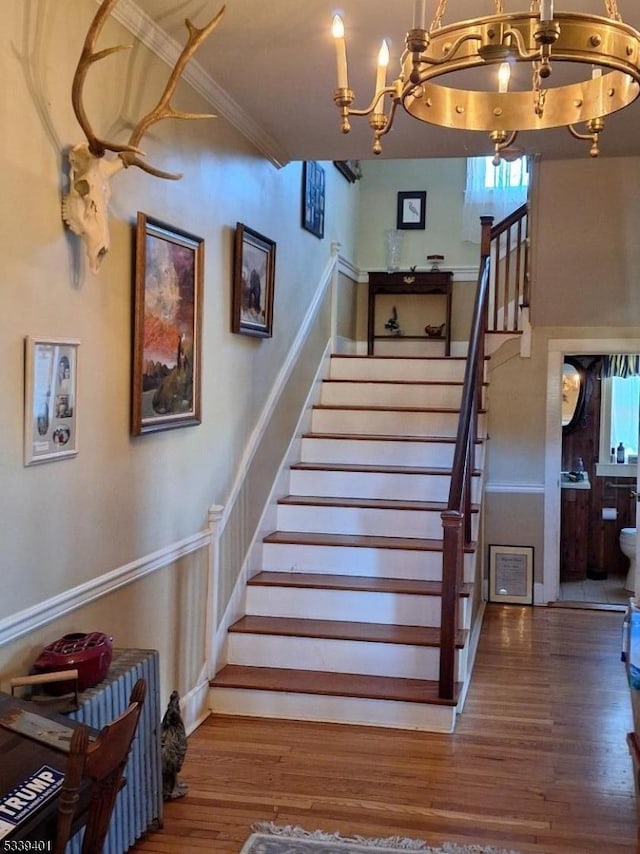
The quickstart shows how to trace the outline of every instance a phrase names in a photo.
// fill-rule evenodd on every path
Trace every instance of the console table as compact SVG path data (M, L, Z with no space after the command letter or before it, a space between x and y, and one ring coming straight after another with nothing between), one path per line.
M368 305L368 355L374 355L375 340L405 340L444 341L444 356L450 356L452 293L453 272L441 271L426 272L369 272ZM442 336L438 337L427 336L427 334L395 336L391 334L376 334L376 297L381 294L400 295L439 295L445 298L444 310L445 326Z

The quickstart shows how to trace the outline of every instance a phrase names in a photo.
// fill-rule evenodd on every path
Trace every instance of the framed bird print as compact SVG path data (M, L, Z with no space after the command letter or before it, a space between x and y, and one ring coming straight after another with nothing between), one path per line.
M400 191L397 197L397 230L424 230L426 226L426 191Z

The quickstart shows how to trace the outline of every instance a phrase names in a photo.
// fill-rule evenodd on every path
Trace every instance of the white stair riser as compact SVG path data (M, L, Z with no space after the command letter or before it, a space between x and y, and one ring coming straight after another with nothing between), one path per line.
M349 641L341 640L239 633L231 632L228 639L228 660L230 664L253 667L268 667L291 668L339 673L349 672L364 675L437 680L439 673L439 649L421 646Z
M299 505L279 504L277 511L277 524L279 530L312 533L329 533L436 539L443 537L441 510L402 510L359 507L329 507L317 505ZM472 538L477 540L478 513L472 515Z
M368 622L391 625L424 626L440 627L441 599L437 596L345 590L264 586L255 584L247 587L246 613L251 615L356 622ZM468 627L468 597L460 599L459 624L461 628Z
M336 382L326 381L322 383L321 396L321 403L327 405L387 406L442 407L459 408L461 400L462 387L458 385L443 385L397 384L354 382Z
M379 577L400 578L419 580L442 580L442 553L438 551L425 551L402 549L388 549L356 547L263 543L262 569L266 571L301 572ZM464 581L473 581L474 554L464 554Z
M458 412L447 413L428 411L377 410L337 409L314 408L312 415L312 431L318 433L334 433L371 434L393 436L399 435L445 437L455 436L457 430ZM484 436L484 415L479 415L479 434Z
M332 357L330 364L329 379L357 380L436 382L463 382L465 369L465 361L461 359L429 359L359 358Z
M352 463L358 465L376 465L450 468L453 462L454 442L435 442L407 441L356 439L340 439L316 437L310 438L305 437L302 441L301 461L317 463ZM484 444L476 444L476 467L482 468L484 456Z
M454 732L456 707L355 698L218 688L211 688L209 696L210 708L213 713L229 715L343 723L447 733Z
M295 495L311 495L327 497L342 497L398 500L437 501L447 501L451 478L447 475L430 475L328 470L312 470L290 469L290 494ZM475 476L472 480L472 500L477 503L480 493L481 479Z

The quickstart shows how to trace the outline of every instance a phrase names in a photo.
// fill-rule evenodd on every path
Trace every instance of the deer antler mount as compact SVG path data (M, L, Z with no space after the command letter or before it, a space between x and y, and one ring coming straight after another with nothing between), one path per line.
M108 220L108 205L111 194L110 177L123 168L135 166L156 177L177 180L183 176L160 170L146 161L138 145L144 135L152 125L166 118L191 119L214 118L213 114L183 112L174 108L171 101L179 81L188 63L198 48L216 27L225 11L224 5L211 21L202 28L197 28L187 18L188 39L170 75L164 91L155 107L137 123L128 141L122 144L98 137L92 129L83 101L83 92L86 76L92 64L116 52L127 49L129 45L117 45L96 51L96 43L107 19L119 0L103 0L88 30L72 83L72 104L77 119L87 139L72 147L68 155L70 170L70 188L62 202L62 217L67 226L84 241L91 271L96 274L110 247ZM106 151L116 153L116 158L105 158Z

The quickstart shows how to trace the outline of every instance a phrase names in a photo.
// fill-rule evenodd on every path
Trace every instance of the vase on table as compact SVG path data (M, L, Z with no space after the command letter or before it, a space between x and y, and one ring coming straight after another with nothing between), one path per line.
M404 235L404 231L389 229L385 231L385 243L386 249L387 273L397 272L400 268L400 257Z

